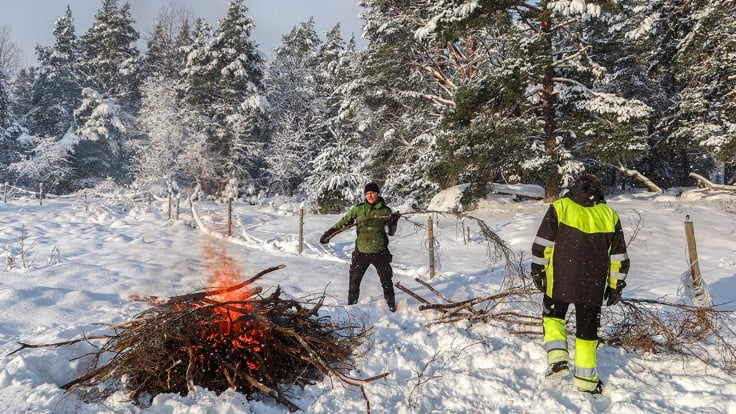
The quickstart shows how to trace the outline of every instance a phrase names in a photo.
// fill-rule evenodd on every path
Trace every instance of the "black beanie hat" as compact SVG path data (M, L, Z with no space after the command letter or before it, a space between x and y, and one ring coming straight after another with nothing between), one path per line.
M584 195L595 201L601 202L605 202L602 185L598 177L592 174L584 174L577 178L572 189L573 193Z
M364 189L364 194L368 192L373 192L380 193L378 185L375 183L371 182L367 184L366 185Z

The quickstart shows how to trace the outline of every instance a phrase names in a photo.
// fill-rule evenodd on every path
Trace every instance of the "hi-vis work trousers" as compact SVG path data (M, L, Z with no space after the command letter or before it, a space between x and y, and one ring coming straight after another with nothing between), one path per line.
M574 384L580 391L590 391L596 388L598 383L597 360L598 332L601 310L601 306L575 305L576 325L576 330L574 370ZM565 318L570 304L552 299L545 295L543 301L543 313L544 345L547 352L548 364L569 360L569 356L565 323Z

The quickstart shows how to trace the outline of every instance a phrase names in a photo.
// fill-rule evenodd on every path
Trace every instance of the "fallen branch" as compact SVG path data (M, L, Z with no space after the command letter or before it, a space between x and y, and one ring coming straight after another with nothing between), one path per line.
M623 163L619 163L617 169L621 172L626 175L634 178L639 181L647 187L650 191L658 193L662 193L663 192L661 188L648 178L640 173L639 171L627 168Z
M713 189L729 191L734 192L736 191L736 186L723 184L717 184L712 182L701 175L690 171L689 176L696 179L701 186Z

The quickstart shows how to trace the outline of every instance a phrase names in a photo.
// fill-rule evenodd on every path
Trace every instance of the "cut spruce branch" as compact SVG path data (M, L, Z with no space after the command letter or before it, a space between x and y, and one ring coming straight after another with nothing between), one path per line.
M736 334L732 328L736 325L732 311L719 310L717 306L706 307L631 298L622 300L619 306L604 308L603 321L604 333L601 338L601 342L623 348L630 352L645 353L662 353L688 356L702 361L707 364L720 367L731 374L736 374Z
M541 324L541 316L514 310L510 305L509 300L516 300L523 295L528 295L532 293L530 288L522 287L511 288L488 296L458 301L454 301L444 296L427 282L415 277L416 282L440 299L442 303L433 302L421 296L399 283L394 284L397 288L416 299L420 302L419 311L425 311L429 310L440 312L439 317L427 325L433 325L443 323L452 323L464 320L473 322L494 323L500 323L511 329L520 326L534 327ZM531 303L531 298L525 299Z
M348 385L360 387L369 382L387 377L385 373L366 378L353 378L348 374L353 368L352 356L371 332L364 324L355 321L339 322L319 314L325 295L301 301L281 298L281 289L277 288L267 297L261 296L261 289L249 285L264 275L283 266L277 266L265 270L245 282L218 289L210 289L165 299L146 297L152 307L136 315L129 321L108 326L114 334L80 338L55 344L38 345L22 344L20 349L69 345L80 342L106 341L91 355L92 362L89 369L78 378L64 385L63 389L84 392L112 387L127 390L135 403L146 404L143 397L150 398L161 393L191 394L197 386L219 393L231 388L250 397L260 395L272 398L292 411L300 410L289 398L294 386L304 387L330 375Z
M657 353L681 355L693 358L712 366L716 366L732 374L736 374L736 322L733 311L721 311L716 307L697 307L684 304L645 299L625 298L618 305L602 308L602 326L600 334L601 343L622 348L633 353ZM394 284L399 289L419 302L418 309L422 311L438 311L438 317L426 325L468 321L474 323L489 323L505 328L510 334L536 336L543 335L541 313L539 309L540 293L532 287L526 285L523 273L508 276L502 285L508 287L490 295L457 301L449 298L427 282L417 278L420 288L412 290L399 283ZM570 315L566 323L568 335L575 335L574 319ZM422 288L427 291L426 298L418 293Z

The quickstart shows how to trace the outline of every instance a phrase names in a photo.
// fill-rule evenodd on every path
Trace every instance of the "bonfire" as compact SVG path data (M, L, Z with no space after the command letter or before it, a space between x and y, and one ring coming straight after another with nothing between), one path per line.
M252 284L268 273L286 267L282 265L264 270L246 281L233 284L237 268L231 260L223 256L222 264L215 274L213 287L185 295L167 298L132 296L133 300L143 300L153 305L127 322L110 326L113 335L81 338L57 344L36 345L22 344L20 349L64 345L80 342L104 339L104 343L92 356L90 367L83 375L63 386L67 390L99 388L126 388L136 403L145 405L158 393L191 394L199 386L219 393L231 388L252 398L265 394L294 411L300 408L286 397L295 385L301 388L331 375L348 384L362 387L367 382L386 377L387 373L365 379L352 378L346 374L354 368L351 358L369 332L365 325L355 322L339 323L319 314L325 295L302 301L281 298L281 289L277 287L269 296L262 296L262 289Z

